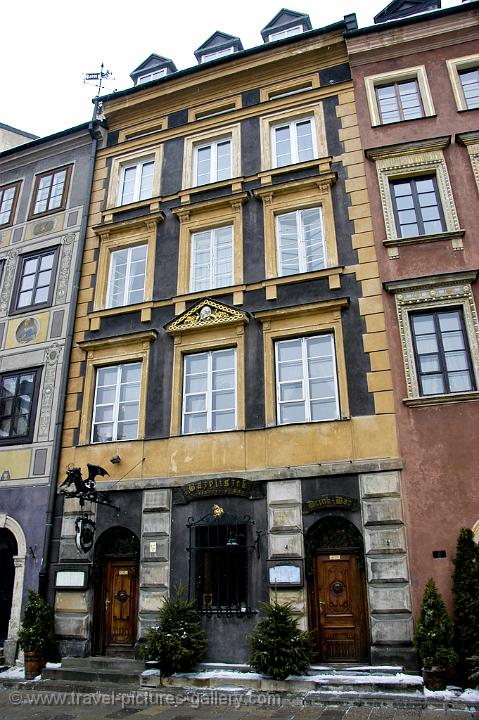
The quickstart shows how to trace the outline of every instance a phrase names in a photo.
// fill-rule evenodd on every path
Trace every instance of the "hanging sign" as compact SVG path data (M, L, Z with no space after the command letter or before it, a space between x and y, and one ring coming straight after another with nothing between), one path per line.
M335 509L338 510L348 510L352 511L358 509L358 500L354 498L342 495L328 494L307 501L303 503L303 514L307 514L312 512Z
M75 543L77 548L80 552L87 553L92 549L94 543L95 523L87 518L81 516L76 518L75 523Z

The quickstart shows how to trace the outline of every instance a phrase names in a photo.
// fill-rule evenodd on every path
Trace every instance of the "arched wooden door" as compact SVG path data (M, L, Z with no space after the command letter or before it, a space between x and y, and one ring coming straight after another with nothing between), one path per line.
M368 623L363 552L361 535L354 526L345 519L333 517L317 523L307 536L308 558L309 566L307 570L309 576L308 595L309 624L316 639L317 655L321 662L334 662L348 663L365 662L369 661Z
M95 594L95 610L93 648L95 654L126 657L133 657L137 631L138 607L139 541L135 534L124 528L116 527L104 532L95 546L94 569L98 584Z

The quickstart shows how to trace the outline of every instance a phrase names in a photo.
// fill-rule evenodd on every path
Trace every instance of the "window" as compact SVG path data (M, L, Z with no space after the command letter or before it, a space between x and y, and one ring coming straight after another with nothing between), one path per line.
M404 121L436 115L429 86L425 66L417 66L366 77L364 80L372 126L384 125L389 123Z
M225 48L215 51L207 53L201 55L201 63L217 59L234 53L234 46L229 47Z
M110 267L108 284L107 307L118 307L143 302L144 298L147 251L148 246L144 244L131 247L127 247L112 251L110 255Z
M2 374L0 378L0 443L11 442L30 442L33 436L34 414L38 390L39 370L34 369Z
M191 267L190 290L193 292L233 285L233 226L226 226L191 234Z
M160 78L165 76L167 72L167 68L163 68L147 73L138 76L137 84L141 84L146 83Z
M409 237L444 232L446 228L439 197L437 185L436 175L408 178L391 181L390 186L397 233L398 237Z
M437 395L447 393L467 392L475 389L470 355L465 328L463 314L461 308L454 308L427 312L411 313L410 317L417 370L421 395Z
M315 207L277 215L276 219L278 271L278 275L288 275L313 271L324 268L326 264L321 208Z
M423 117L424 113L422 105L418 83L416 79L412 79L387 85L376 87L376 93L381 121L384 124Z
M0 187L0 228L2 228L12 224L14 220L14 216L20 188L20 182L16 182L11 184Z
M69 186L72 166L66 166L36 176L30 213L30 217L47 214L65 208Z
M336 372L334 341L332 333L310 337L294 338L275 342L276 372L277 419L278 424L318 421L338 419L339 415L338 388Z
M232 150L230 138L224 138L219 140L196 146L194 154L194 176L195 186L216 182L230 178L232 175Z
M184 356L183 418L183 426L182 430L184 434L233 430L236 426L236 350L232 348L197 353Z
M461 84L467 109L472 109L479 108L479 67L475 67L459 71L459 77Z
M150 157L122 167L119 186L119 191L118 204L123 205L152 197L154 170L154 159Z
M268 40L269 42L278 40L293 36L299 34L303 33L303 25L298 25L291 27L285 29L270 33L268 36Z
M14 291L14 306L13 310L18 312L30 307L45 307L51 305L53 294L58 252L58 248L53 248L45 251L27 255L21 257L18 274Z
M138 428L140 397L141 371L141 363L137 362L97 368L92 429L92 442L105 442L136 439L138 435Z
M317 156L314 139L313 126L313 118L302 118L273 126L272 131L273 167L280 167L295 163L309 161Z

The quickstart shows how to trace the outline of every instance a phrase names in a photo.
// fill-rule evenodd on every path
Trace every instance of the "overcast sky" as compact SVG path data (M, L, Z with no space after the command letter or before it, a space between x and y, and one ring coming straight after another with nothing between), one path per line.
M180 70L197 64L193 52L216 30L239 36L245 49L262 44L260 31L282 7L309 14L314 29L342 20L344 15L356 12L359 27L372 25L374 16L389 3L382 0L240 0L236 2L225 0L141 0L137 3L120 0L84 0L74 3L67 0L6 0L2 5L2 37L0 43L0 65L2 72L0 99L0 122L43 137L89 120L92 112L91 98L97 93L94 85L84 83L83 74L89 72L98 72L102 62L114 77L106 81L104 93L131 87L130 73L153 52L171 58ZM442 8L461 4L459 0L443 0Z

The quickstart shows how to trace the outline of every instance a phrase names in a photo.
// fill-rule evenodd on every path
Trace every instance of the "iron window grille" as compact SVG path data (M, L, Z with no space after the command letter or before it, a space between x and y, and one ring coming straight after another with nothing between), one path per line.
M238 517L229 513L223 513L220 517L210 513L197 520L192 517L188 517L189 544L187 548L190 564L188 598L196 600L198 610L205 615L231 616L236 615L240 617L255 614L250 605L249 588L250 557L254 551L259 560L260 554L260 543L261 531L256 530L256 537L253 542L253 530L254 522L249 515Z

